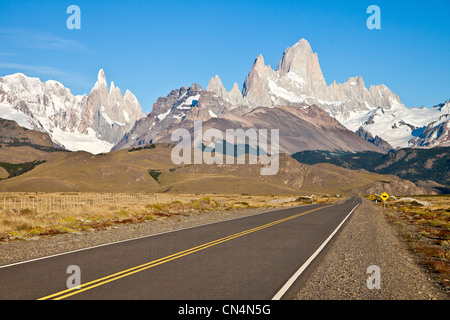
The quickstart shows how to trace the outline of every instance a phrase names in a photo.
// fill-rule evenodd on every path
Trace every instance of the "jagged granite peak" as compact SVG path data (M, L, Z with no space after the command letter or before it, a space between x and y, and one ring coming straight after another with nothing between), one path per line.
M120 88L116 87L113 80L112 82L111 80L109 92L110 97L112 95L117 95L121 97L119 98L123 98L121 93Z
M57 81L49 80L42 83L38 78L33 78L18 74L0 77L0 117L15 121L20 125L26 128L48 133L54 142L70 150L82 150L94 153L107 152L113 147L134 124L136 120L144 116L140 105L135 96L129 90L123 97L119 88L112 81L109 93L104 70L100 69L98 73L96 82L89 95L73 95L70 90Z
M305 90L304 94L310 94L319 99L325 99L329 98L326 82L319 64L317 53L314 54L309 43L306 39L301 39L293 46L286 49L283 54L279 64L276 70L279 76L282 77L290 73L292 73L299 77L300 82L305 81L308 85L310 90Z
M312 61L308 61L310 58L315 56L317 59L317 54L314 54L309 43L306 39L302 38L295 44L291 47L286 48L282 56L276 71L280 71L281 74L286 74L291 71L296 73L300 76L305 75L308 70L308 63Z
M103 94L105 90L107 94L108 88L106 80L106 77L103 69L100 69L97 76L97 80L91 92L91 94L93 90L102 90L103 92Z
M132 103L136 106L138 106L138 101L136 97L131 91L127 90L126 91L124 95L124 99L127 100Z
M317 54L313 52L309 43L306 39L302 39L294 45L285 50L275 71L264 64L264 59L262 55L258 55L244 83L243 90L243 95L251 105L271 107L279 103L283 104L316 103L325 109L333 115L340 115L345 111L343 117L347 117L349 112L360 110L368 110L379 106L379 103L383 103L383 107L388 108L392 106L391 99L400 103L399 98L383 85L373 86L367 90L361 76L352 77L346 82L342 84L333 83L327 87L319 62Z
M399 98L383 85L373 86L368 90L365 86L363 79L359 76L349 78L347 82L340 84L334 82L328 87L326 83L319 62L317 54L313 52L309 43L306 39L302 39L284 51L277 68L274 72L269 66L265 66L263 56L259 55L255 61L244 83L243 90L243 95L252 107L261 106L272 107L276 105L285 105L306 103L318 105L326 110L332 115L344 120L348 118L354 111L368 111L381 105L387 109L393 106L392 100L401 105Z
M125 100L121 93L120 88L116 87L112 80L109 92L104 71L101 69L98 75L98 80L88 98L88 106L89 112L92 116L92 122L90 126L102 139L115 145L133 126L135 121L143 117L141 106L134 95L127 90Z
M189 128L194 120L219 122L225 118L229 119L251 113L255 110L271 109L282 107L297 107L301 109L315 104L354 133L362 127L360 134L373 144L377 144L381 147L374 146L379 150L407 146L412 137L421 128L436 120L442 112L442 108L410 110L402 104L399 97L383 84L366 87L362 76L353 76L343 83L334 82L327 86L319 62L317 53L314 53L307 39L300 39L298 42L284 51L276 70L265 64L264 58L260 53L256 58L243 84L241 94L237 83L228 93L218 75L210 79L206 90L202 91L184 87L173 91L168 96L157 99L152 112L144 121L139 121L135 127L121 142L116 148L129 147L138 144L160 141L169 142L167 133L177 127ZM281 127L286 122L279 117ZM276 114L265 110L270 117Z
M218 96L223 98L225 97L227 93L225 87L224 87L220 78L218 75L215 75L215 77L211 78L206 89L207 91L212 92Z
M347 81L343 83L333 82L327 87L319 62L317 53L314 53L308 41L303 39L284 51L279 64L275 71L264 64L264 58L259 54L244 82L242 93L246 103L252 108L261 107L287 106L291 105L314 104L325 110L349 129L355 132L362 126L368 132L374 136L386 141L394 147L407 147L413 136L413 127L423 127L434 121L442 114L442 110L424 108L420 111L409 109L403 104L398 96L384 84L366 86L362 77L358 76L349 77ZM406 124L413 124L408 129L399 122L402 118Z
M262 54L259 54L255 60L252 69L253 69L257 71L261 74L264 74L269 71L269 73L272 69L271 70L270 66L266 66L265 63L264 58Z
M301 39L298 43L284 51L279 64L275 71L270 68L270 66L265 66L263 56L259 55L255 61L244 83L243 90L243 95L250 104L254 106L261 106L272 107L278 104L284 105L307 102L303 97L315 97L319 99L325 99L329 97L325 80L319 65L317 55L313 53L309 44L305 39Z
M228 91L226 98L234 104L237 105L244 105L245 103L243 99L243 97L238 85L235 81L232 88L229 92Z
M106 85L106 77L103 69L100 69L98 73L97 80L98 78L98 82L105 83Z
M231 88L230 92L240 92L238 83L236 82L234 82L233 85L232 90Z
M271 76L274 72L270 67L264 64L264 59L262 55L258 55L258 57L256 58L252 67L244 82L242 93L243 97L254 107L263 106L269 107L273 106L273 101L271 100L270 91L267 81L267 78Z
M208 84L206 91L211 92L217 96L235 105L245 105L242 94L237 83L235 82L231 90L227 92L220 78L217 74L215 77L211 78Z

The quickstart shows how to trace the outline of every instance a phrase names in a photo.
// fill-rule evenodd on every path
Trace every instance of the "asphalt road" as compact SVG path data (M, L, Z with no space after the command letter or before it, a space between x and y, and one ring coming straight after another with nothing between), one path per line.
M263 300L291 298L290 291L299 283L304 275L303 269L314 259L319 250L332 248L332 234L336 233L343 222L361 201L357 198L351 198L341 204L329 205L319 204L283 209L231 220L100 246L8 266L0 267L0 300L15 299L129 299L198 300L231 299ZM81 283L80 288L68 289L67 280L75 275L68 272L68 266L78 266Z

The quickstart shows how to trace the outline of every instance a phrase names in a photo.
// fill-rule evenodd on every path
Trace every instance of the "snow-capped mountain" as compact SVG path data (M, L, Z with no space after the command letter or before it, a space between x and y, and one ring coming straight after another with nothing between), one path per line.
M327 86L319 64L317 54L313 52L307 40L302 39L292 47L286 49L276 70L272 70L270 66L264 64L264 59L261 54L257 57L243 85L243 99L252 107L262 106L271 107L279 105L314 104L322 108L339 121L346 127L354 132L358 131L361 127L373 137L378 137L386 141L395 148L400 147L434 145L441 145L441 141L446 141L442 137L445 133L440 134L441 139L433 143L420 143L417 138L429 124L448 114L447 108L408 108L402 104L398 96L383 84L366 88L363 80L360 76L350 77L348 81L343 83L334 82Z
M450 99L446 103L434 107L433 109L439 110L442 113L446 109L448 113L440 115L436 121L433 121L426 126L418 129L416 129L416 137L409 141L410 144L415 147L425 147L446 146L450 146L450 137L449 133L450 129Z
M202 90L197 84L175 90L165 97L159 98L148 117L137 122L135 127L113 149L136 146L159 141L169 142L169 133L178 128L191 129L193 120L208 121L212 119L222 119L240 122L240 128L254 127L256 121L252 112L259 108L273 109L277 107L295 106L302 108L315 105L325 111L332 117L338 120L343 126L374 145L381 152L400 147L414 146L418 147L440 145L447 142L448 130L443 129L448 123L438 120L445 116L448 108L443 106L427 109L408 108L402 104L398 96L384 85L372 85L367 89L361 76L352 77L346 82L327 85L320 67L317 54L313 52L307 40L303 39L284 51L278 66L275 70L265 63L262 54L256 58L244 82L241 93L236 82L230 91L226 91L218 75L210 79L206 90ZM309 148L321 146L328 150L332 147L327 143L319 142L317 138L300 130L288 131L290 135L297 131L298 150L290 136L287 150L295 152ZM291 119L283 119L280 110L272 113L266 110L264 116L278 118L278 127L284 130L287 124L294 125ZM351 150L372 149L355 142L358 147L353 148L337 142L336 149ZM307 148L304 139L311 139L311 143ZM269 120L270 126L275 127L276 123ZM320 121L310 117L309 121ZM219 121L213 122L220 127Z
M297 103L318 104L336 118L340 117L344 120L353 113L359 111L365 111L382 105L387 108L391 108L395 104L401 103L398 97L384 85L372 86L366 90L363 79L359 76L350 78L347 82L340 84L334 82L328 87L319 64L317 53L313 52L307 40L302 39L297 43L284 51L278 66L274 71L269 65L265 66L263 55L258 55L243 85L243 96L253 107L260 106L271 107L275 105L283 105Z
M75 151L82 150L94 153L108 152L133 126L135 122L143 116L141 107L135 96L128 90L123 97L120 90L111 83L109 93L104 72L100 70L98 74L98 79L89 95L73 95L70 90L57 81L51 80L42 82L37 78L31 78L19 73L0 78L0 117L6 119L15 121L20 125L26 128L48 133L55 143L69 150Z
M423 147L442 146L449 145L444 141L448 140L448 133L444 132L438 135L431 135L426 138L423 134L431 129L426 127L441 124L446 125L442 123L444 119L448 119L448 113L447 109L435 107L431 108L407 108L399 103L390 108L386 108L382 106L372 110L353 113L345 119L340 119L341 123L351 130L356 130L361 126L367 131L377 135L388 142L394 147Z
M249 109L247 105L238 106L230 102L225 96L231 96L224 90L221 94L224 96L219 96L212 92L202 89L199 85L194 83L189 87L183 87L179 89L171 91L167 96L158 98L157 102L155 102L151 113L146 117L137 121L133 129L128 133L124 137L113 149L113 150L147 144L153 142L170 142L170 133L176 129L181 128L190 129L193 125L194 120L206 121L212 118L220 117L230 112L237 114L243 113L242 107L247 113ZM221 84L220 79L212 80L211 84L218 80Z
M165 97L159 98L153 107L152 111L147 117L136 122L135 126L112 150L135 147L152 143L171 143L171 133L178 128L183 128L192 132L195 120L202 121L203 130L212 129L219 130L225 135L227 129L235 130L240 129L245 131L249 129L279 129L279 152L293 153L304 150L335 150L355 152L360 151L369 151L383 152L383 150L342 126L339 122L319 107L306 105L298 106L291 106L259 107L253 108L240 96L235 97L236 90L232 89L228 92L224 89L218 77L213 77L208 86L209 90L203 90L199 85L195 84L188 88L184 86L178 90L173 90Z

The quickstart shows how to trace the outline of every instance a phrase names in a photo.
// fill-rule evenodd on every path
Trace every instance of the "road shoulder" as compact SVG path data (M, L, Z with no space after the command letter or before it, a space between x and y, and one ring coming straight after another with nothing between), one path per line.
M300 300L448 300L449 296L435 284L430 276L417 264L417 260L400 239L393 227L384 218L381 209L364 199L362 204L354 212L323 257L315 270L310 275L293 299ZM380 289L368 289L367 280L374 272L367 273L367 269L373 265L378 266L380 271Z

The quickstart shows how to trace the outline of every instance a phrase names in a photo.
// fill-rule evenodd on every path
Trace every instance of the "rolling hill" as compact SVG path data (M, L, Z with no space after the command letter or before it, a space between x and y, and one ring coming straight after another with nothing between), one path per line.
M2 152L9 154L22 154L22 160L32 161L35 153L35 159L42 159L47 161L20 175L0 181L0 191L17 192L136 192L148 193L157 192L200 194L204 193L253 194L323 194L327 193L354 194L361 192L381 192L389 188L391 193L414 194L427 193L426 189L392 175L382 175L361 170L352 170L329 164L306 165L300 163L286 154L280 154L279 172L275 175L263 177L260 173L261 164L252 165L248 164L240 165L234 164L212 165L203 164L181 165L175 166L171 160L172 144L158 144L151 147L120 150L103 154L94 155L83 151L71 152L47 152L29 147L10 147Z

